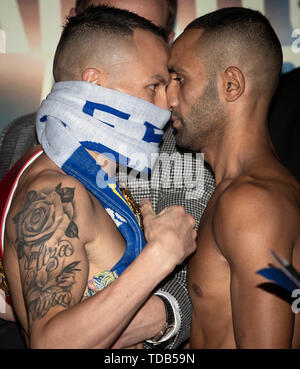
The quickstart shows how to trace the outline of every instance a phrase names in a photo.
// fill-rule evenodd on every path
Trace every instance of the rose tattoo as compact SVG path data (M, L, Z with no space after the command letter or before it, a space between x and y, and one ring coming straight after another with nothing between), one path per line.
M51 307L58 305L68 307L72 299L71 289L75 282L75 277L80 261L76 261L66 264L67 259L73 255L74 249L70 239L79 238L78 233L78 228L74 220L75 216L74 201L74 188L62 187L60 183L56 188L49 191L28 191L23 208L14 218L14 222L16 226L17 240L16 238L18 256L19 260L24 260L23 266L26 273L24 281L26 304L32 320L43 317L48 312Z
M54 190L48 193L39 193L35 191L29 191L26 197L24 208L14 217L14 221L17 231L18 255L20 259L31 249L35 246L52 239L55 243L64 235L73 238L78 236L78 229L73 220L74 214L74 208L73 204L74 192L74 188L62 188L60 183Z

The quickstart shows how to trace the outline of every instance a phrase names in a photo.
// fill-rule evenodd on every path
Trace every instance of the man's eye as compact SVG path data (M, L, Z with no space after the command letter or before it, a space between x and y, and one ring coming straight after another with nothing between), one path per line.
M179 85L183 85L182 84L184 80L184 79L185 78L181 77L178 76L173 79L179 83Z
M156 92L157 88L158 88L159 84L154 84L147 86L154 92Z

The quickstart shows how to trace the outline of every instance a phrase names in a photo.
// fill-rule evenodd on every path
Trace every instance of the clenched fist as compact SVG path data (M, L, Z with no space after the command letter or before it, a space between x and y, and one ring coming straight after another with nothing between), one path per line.
M195 224L195 219L189 214L185 210L182 206L175 206L167 207L157 215L153 211L152 206L149 200L142 200L141 205L141 211L143 218L145 237L149 246L156 248L157 256L163 260L165 267L170 269L170 271L177 265L182 263L186 257L195 251L196 247L196 232L194 228Z

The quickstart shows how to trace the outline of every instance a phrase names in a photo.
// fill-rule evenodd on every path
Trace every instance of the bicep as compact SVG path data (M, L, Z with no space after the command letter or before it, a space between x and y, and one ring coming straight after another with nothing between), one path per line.
M60 241L55 245L40 245L38 250L28 250L27 256L23 256L19 262L22 284L23 294L29 321L31 324L45 317L49 318L58 312L69 308L80 301L84 292L87 278L87 267L86 256L81 252L77 251L78 245L66 239Z
M88 264L84 244L84 240L79 236L83 234L81 229L80 218L75 207L75 188L58 186L49 187L45 190L34 190L27 193L22 209L15 215L13 220L16 231L16 247L23 293L30 329L41 326L56 314L61 311L68 309L81 300L86 284L88 272Z
M236 343L238 348L289 348L291 344L293 328L293 318L291 308L288 302L281 298L281 292L276 286L265 283L265 280L256 273L259 268L258 263L249 263L250 265L243 265L237 262L233 262L230 266L231 276L230 292L231 296L232 313L233 325ZM258 259L261 256L257 255Z
M270 255L270 249L274 250L287 259L291 260L292 240L288 227L282 227L284 221L280 211L269 204L268 199L255 197L250 195L247 200L239 199L237 206L231 203L223 204L217 209L218 213L215 220L215 233L217 242L230 267L231 279L230 289L233 325L237 347L260 348L279 348L290 347L292 336L293 317L289 303L281 298L279 291L274 284L272 291L266 288L266 280L257 274L258 270L268 266L271 262Z

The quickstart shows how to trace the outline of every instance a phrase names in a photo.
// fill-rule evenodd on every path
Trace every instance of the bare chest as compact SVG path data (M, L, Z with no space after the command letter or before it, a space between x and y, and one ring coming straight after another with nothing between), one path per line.
M232 331L232 317L230 298L230 269L228 263L218 249L214 239L212 223L214 206L216 198L213 197L206 209L199 226L197 240L197 248L196 252L190 260L188 268L188 288L193 306L193 314L191 336L191 343L197 347L229 347L234 346Z
M196 252L190 260L188 268L188 287L192 298L196 304L210 304L217 301L226 299L227 292L229 291L230 275L230 270L227 262L218 249L214 239L212 223L213 207L214 203L210 203L203 216L198 230L197 243L197 248Z

